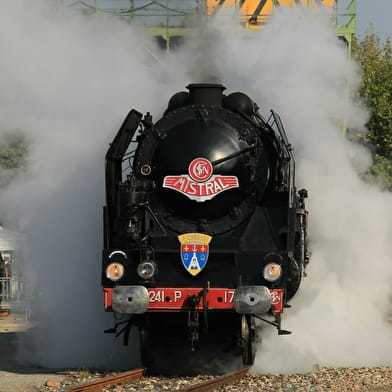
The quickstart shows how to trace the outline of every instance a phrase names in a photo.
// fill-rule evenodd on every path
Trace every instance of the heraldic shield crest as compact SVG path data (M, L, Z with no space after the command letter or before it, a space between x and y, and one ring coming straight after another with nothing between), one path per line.
M191 275L195 276L200 273L205 266L206 265L209 253L209 244L212 238L211 236L205 234L199 233L187 233L178 236L181 245L180 247L181 259L183 264L185 268Z

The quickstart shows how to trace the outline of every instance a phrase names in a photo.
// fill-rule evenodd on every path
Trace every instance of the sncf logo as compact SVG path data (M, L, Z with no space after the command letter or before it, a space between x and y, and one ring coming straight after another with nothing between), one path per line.
M189 166L188 172L190 176L194 181L198 182L202 182L206 181L211 177L213 172L213 168L211 163L209 160L202 158L197 158L192 161Z
M165 176L163 182L163 187L171 189L179 192L186 196L190 199L199 202L210 200L221 192L234 188L238 188L239 186L238 178L235 176L231 176L213 175L213 167L210 161L204 158L195 158L189 165L187 174L175 176Z

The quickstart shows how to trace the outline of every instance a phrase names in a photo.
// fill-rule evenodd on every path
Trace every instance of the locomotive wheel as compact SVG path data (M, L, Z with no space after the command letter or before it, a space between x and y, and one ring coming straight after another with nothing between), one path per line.
M147 327L144 326L139 328L140 336L140 347L141 361L143 366L148 367L146 368L152 367L154 361L154 357L150 339L150 332Z
M254 340L254 331L252 327L252 315L242 315L240 328L241 330L241 334L242 358L243 364L248 366L253 365L255 357Z

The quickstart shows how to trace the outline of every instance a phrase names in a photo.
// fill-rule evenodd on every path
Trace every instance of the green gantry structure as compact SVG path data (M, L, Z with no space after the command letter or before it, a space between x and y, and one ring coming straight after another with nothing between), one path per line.
M300 4L311 7L321 4L331 8L331 21L334 26L337 36L346 42L349 54L351 54L352 41L356 31L356 18L357 0L58 0L61 5L73 8L84 13L113 14L131 23L144 27L156 37L162 47L168 50L177 44L188 33L193 30L208 27L209 20L228 17L237 17L239 25L243 27L245 35L261 28L272 17L274 9L279 6L293 6ZM230 6L233 11L227 12Z

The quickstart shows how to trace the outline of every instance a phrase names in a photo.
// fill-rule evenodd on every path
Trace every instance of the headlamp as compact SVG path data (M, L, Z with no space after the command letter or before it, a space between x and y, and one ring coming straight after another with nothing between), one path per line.
M141 279L145 280L149 280L153 277L155 273L156 267L155 263L150 261L143 261L138 264L137 269L137 273Z
M282 270L280 265L276 263L269 263L264 267L263 274L264 279L270 282L274 282L278 280L281 276L282 274Z
M106 269L106 277L111 280L113 281L117 281L123 277L124 273L124 267L121 263L115 262L113 262L109 264Z

